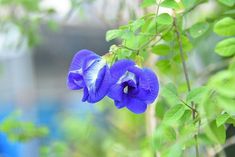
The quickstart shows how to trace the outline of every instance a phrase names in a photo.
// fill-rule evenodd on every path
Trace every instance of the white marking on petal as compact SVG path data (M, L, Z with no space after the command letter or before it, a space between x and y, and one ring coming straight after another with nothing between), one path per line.
M91 66L89 69L88 71L87 69L86 77L85 77L88 89L90 92L90 90L95 88L95 84L98 76L99 71L105 66L106 62L106 61L102 59L103 60L97 60L99 61L95 60L97 61L93 64Z
M76 73L82 75L82 68L76 70L72 70L68 73Z
M121 84L123 82L130 80L134 81L135 85L136 83L136 78L134 73L128 71L123 75L121 76L117 82L117 84Z
M82 75L82 68L81 68L77 70L73 70L68 73L70 73ZM79 80L73 79L74 83L78 85L80 85L81 84L83 80Z
M123 92L127 94L128 92L128 86L126 86L123 91Z

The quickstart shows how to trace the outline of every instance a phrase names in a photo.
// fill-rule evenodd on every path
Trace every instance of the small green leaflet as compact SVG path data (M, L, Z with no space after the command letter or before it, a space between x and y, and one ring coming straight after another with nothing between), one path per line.
M191 123L193 121L192 116L192 111L190 110L186 110L180 120L182 124L185 123Z
M164 44L159 44L157 45L152 48L152 52L155 54L159 55L163 55L163 56L168 54L170 51L170 47L168 45Z
M222 19L217 22L214 26L214 32L218 34L218 35L227 36L234 36L235 34L235 20L232 18L230 17L226 17Z
M179 7L178 3L174 0L165 0L159 5L162 7L164 7L174 9L178 9Z
M209 26L209 24L205 22L199 22L201 23L197 23L192 26L189 30L190 33L193 38L196 38L202 35L208 30Z
M177 104L181 103L179 99L178 92L177 94L177 89L174 85L173 83L168 83L168 84L164 86L161 92L161 94L170 105L173 106Z
M176 105L170 108L165 114L163 120L167 123L174 123L180 119L183 115L186 110L185 106L183 104L180 104Z
M222 56L227 57L235 54L235 38L229 38L224 40L223 40L216 45L215 50L216 53Z
M216 119L216 123L217 127L219 127L224 124L226 123L226 122L230 117L230 115L226 113L224 114L219 115Z
M152 5L156 4L156 0L143 0L142 4L141 2L141 7L143 8L148 7Z
M231 7L235 4L235 0L218 0L218 1L227 6Z
M169 14L165 13L162 13L164 14L160 14L157 18L156 21L158 24L165 25L171 25L173 23L173 19Z
M224 110L228 113L232 115L235 113L235 104L234 106L235 102L235 99L231 98L232 97L218 96L217 98L217 102L218 106Z
M162 123L155 129L154 134L154 146L156 149L160 149L162 148L164 143L174 141L176 140L176 133L174 129L173 128Z
M206 87L198 87L200 88L195 88L191 90L188 94L186 99L188 104L191 104L189 103L193 102L197 104L200 104L203 99L207 93L207 91L208 91Z
M180 128L180 136L186 137L190 137L191 136L196 132L198 128L196 127L194 123L189 123L188 125L184 125L184 127L182 128ZM192 117L193 116L189 117L192 118Z
M132 32L133 31L134 32L139 29L139 28L145 24L145 20L141 18L142 19L136 19L138 20L134 21L130 24Z
M106 32L106 41L110 41L114 39L122 36L123 34L123 30L115 29L111 30L110 30Z
M234 15L235 13L235 9L233 9L231 10L225 11L224 14L228 15L232 14L230 15Z
M185 8L191 8L194 4L195 6L195 4L197 0L182 0L182 2Z
M225 126L221 125L222 126L218 127L217 128L216 121L212 121L209 125L206 130L206 134L210 139L216 143L224 144L223 143L225 142L226 134Z
M165 60L161 60L157 61L156 65L160 71L165 73L171 71L168 69L170 69L172 65L171 66L171 62L167 59L163 59Z

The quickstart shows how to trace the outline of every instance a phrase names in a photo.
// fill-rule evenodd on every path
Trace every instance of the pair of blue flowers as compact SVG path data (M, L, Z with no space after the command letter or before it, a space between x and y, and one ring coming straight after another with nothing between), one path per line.
M73 59L69 69L67 84L68 88L73 90L77 90L84 89L84 94L82 100L84 102L95 103L103 99L106 95L112 99L113 99L115 104L118 109L125 107L131 111L137 114L143 113L146 109L149 104L153 103L157 96L159 91L159 83L157 78L155 74L152 70L145 68L139 68L133 61L125 59L119 60L110 67L106 63L105 59L100 56L89 50L84 49L76 53Z

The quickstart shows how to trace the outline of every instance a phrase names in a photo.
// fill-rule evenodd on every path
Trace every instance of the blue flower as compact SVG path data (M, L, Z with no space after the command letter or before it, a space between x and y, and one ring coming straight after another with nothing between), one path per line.
M120 109L121 108L126 107L131 111L137 114L144 113L148 105L149 104L153 103L157 96L159 91L159 83L157 78L155 74L152 70L145 68L140 68L132 61L124 59L125 60L120 60L115 63L110 69L110 72L115 84L112 85L108 94L108 96L114 100L116 107Z
M67 85L69 89L76 90L82 89L85 91L84 92L82 100L83 102L87 101L88 102L93 103L97 102L107 95L107 93L111 85L111 77L109 68L105 60L100 57L100 56L89 50L84 49L76 53L74 57L70 66L67 81Z

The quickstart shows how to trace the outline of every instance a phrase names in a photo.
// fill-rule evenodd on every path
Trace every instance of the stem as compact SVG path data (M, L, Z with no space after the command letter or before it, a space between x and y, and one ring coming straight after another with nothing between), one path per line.
M198 111L194 108L186 103L186 102L181 99L180 100L181 102L190 109L192 110L192 112L198 113Z
M203 0L199 0L197 3L190 8L183 12L183 16L195 9L197 6L203 3L205 3L205 1Z
M184 55L182 43L180 34L178 30L177 25L176 17L174 17L173 25L174 25L177 38L178 44L179 44L180 54L181 59L182 63L183 69L184 74L187 85L188 91L189 93L191 90L191 89L188 73L185 60ZM194 136L195 141L195 145L196 157L199 157L198 139L198 137L196 133ZM194 108L195 105L193 101L191 104L192 104L190 108L192 109L192 114L194 120L196 117L196 110Z
M137 52L135 51L139 51L138 50L130 48L126 46L122 45L118 45L118 47L126 49L132 51Z

